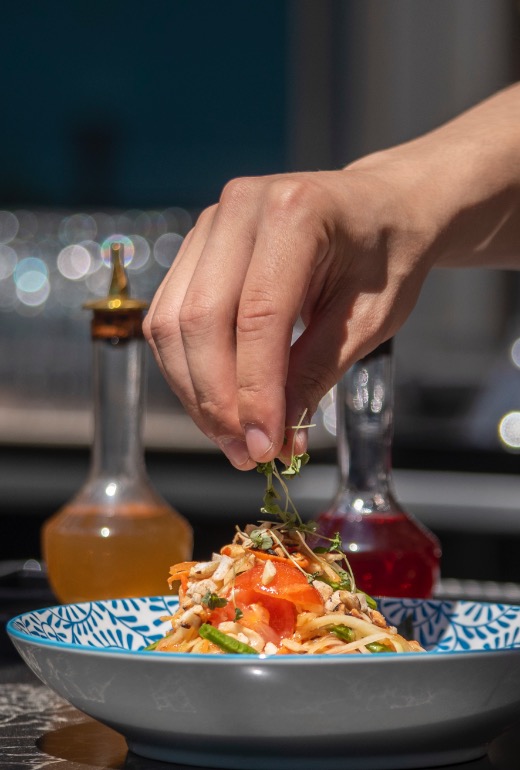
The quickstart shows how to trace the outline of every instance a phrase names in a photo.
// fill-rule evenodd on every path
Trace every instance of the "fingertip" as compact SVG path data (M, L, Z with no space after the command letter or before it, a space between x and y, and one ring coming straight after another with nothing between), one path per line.
M219 440L218 444L232 465L239 470L251 470L256 466L256 462L251 459L246 442L242 440L234 438L226 438Z
M308 433L307 429L303 430L300 430L296 433L294 441L294 454L298 455L302 454L306 452L308 448Z
M256 462L265 462L274 458L274 443L270 437L264 429L258 425L254 424L246 424L244 428L245 436L249 457Z

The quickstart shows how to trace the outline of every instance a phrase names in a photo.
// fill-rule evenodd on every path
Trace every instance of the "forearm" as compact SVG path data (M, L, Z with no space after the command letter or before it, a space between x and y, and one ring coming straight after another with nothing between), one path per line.
M349 167L369 170L372 166L378 175L384 167L386 176L398 180L398 190L408 204L415 207L416 225L427 231L430 244L429 255L430 264L445 267L474 266L520 269L520 84L516 84L485 101L439 128L413 141L368 157Z

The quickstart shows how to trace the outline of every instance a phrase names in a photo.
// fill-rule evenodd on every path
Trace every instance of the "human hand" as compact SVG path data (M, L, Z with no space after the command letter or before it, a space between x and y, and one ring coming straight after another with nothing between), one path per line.
M411 311L433 259L430 248L435 230L432 219L420 221L419 188L422 197L429 186L412 176L398 154L386 153L371 157L344 170L236 179L226 185L219 203L202 213L158 290L144 324L145 333L165 377L197 425L222 449L235 467L246 470L277 456L286 457L293 438L288 426L295 426L305 410L312 416L320 400L351 364L396 333ZM292 327L300 316L306 328L291 348ZM305 451L305 430L296 435L296 452Z
M395 334L412 310L426 275L434 264L445 266L481 265L518 268L520 235L520 84L516 84L420 139L364 158L343 170L237 179L226 185L219 203L203 212L155 296L143 327L163 374L198 426L221 447L236 468L251 469L255 462L287 457L293 437L287 427L297 425L305 410L312 416L321 398L352 363ZM306 329L291 348L292 328L300 315ZM298 432L295 441L296 453L306 449L306 432Z

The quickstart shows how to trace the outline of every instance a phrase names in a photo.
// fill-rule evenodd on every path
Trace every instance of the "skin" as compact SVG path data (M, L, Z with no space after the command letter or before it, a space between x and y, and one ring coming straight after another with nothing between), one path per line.
M245 471L276 457L287 458L295 427L305 412L312 415L322 397L354 362L396 333L412 311L428 273L434 267L488 266L515 269L520 266L520 83L505 90L438 129L411 142L367 156L344 169L235 179L226 185L217 204L203 211L157 292L144 323L144 332L165 377L199 428L222 449L234 466ZM300 316L306 329L291 347L292 328ZM297 431L295 449L299 452L306 448L306 431Z

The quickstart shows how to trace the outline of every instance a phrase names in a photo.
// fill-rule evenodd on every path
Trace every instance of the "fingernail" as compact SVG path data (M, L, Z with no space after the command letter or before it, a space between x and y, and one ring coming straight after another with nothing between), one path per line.
M269 452L273 445L271 440L262 429L255 425L245 425L245 435L249 455L253 460L260 461Z
M248 448L245 442L238 439L220 439L219 444L231 463L238 467L245 465L250 459Z

